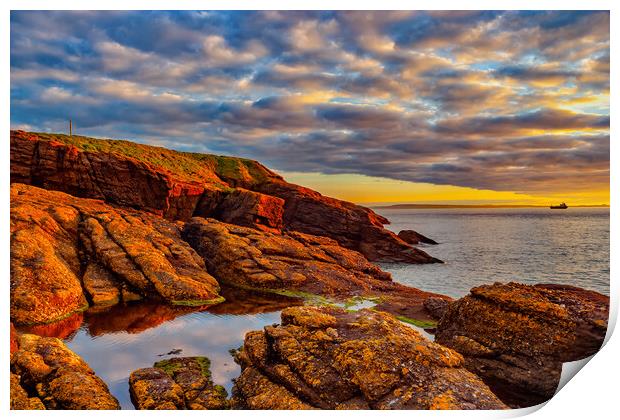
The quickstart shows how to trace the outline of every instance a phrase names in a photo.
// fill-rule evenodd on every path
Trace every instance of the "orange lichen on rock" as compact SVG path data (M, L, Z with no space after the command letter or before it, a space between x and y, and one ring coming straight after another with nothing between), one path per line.
M441 319L436 332L436 341L457 351L465 357L467 368L481 377L507 403L515 407L535 405L544 402L553 396L559 382L563 362L582 359L595 353L601 346L606 333L609 310L609 298L598 293L570 286L540 284L533 286L515 283L497 284L473 287L469 295L451 304Z
M147 213L117 209L97 200L77 198L60 192L49 191L21 184L11 184L11 320L17 324L27 325L54 322L88 308L88 298L93 305L115 303L127 296L126 290L132 293L165 301L174 304L200 306L222 301L217 281L207 273L203 261L181 238L176 224Z
M346 298L354 296L367 296L379 299L379 309L415 319L432 319L423 305L425 299L432 296L450 299L393 282L389 273L382 271L377 265L370 263L361 253L342 247L333 239L296 232L277 234L220 222L214 219L192 218L184 227L183 238L202 256L209 271L222 283L238 287L276 291L291 291Z
M180 386L173 381L165 372L160 369L154 368L144 368L131 373L129 379L130 394L135 407L140 410L146 410L163 409L167 410L184 409L184 405L183 392Z
M119 409L118 401L111 395L106 385L81 358L70 350L59 340L55 338L40 337L32 334L22 334L19 338L19 349L11 355L11 407L15 409L31 409L35 408L87 410L92 409Z
M142 410L161 409L187 409L191 410L224 409L228 408L227 394L223 387L213 384L211 377L209 360L204 357L180 357L159 361L151 368L145 368L132 372L129 379L130 394L135 407Z
M45 407L42 402L38 397L30 397L21 385L19 380L19 376L12 373L10 373L10 410L45 410Z
M506 408L478 378L463 367L463 358L456 352L426 339L413 329L401 323L388 314L367 310L351 312L331 307L293 307L282 311L282 325L268 326L263 330L247 333L243 347L237 358L242 367L242 373L236 381L233 391L233 404L239 407L255 409L296 407L331 409L364 408L385 409L501 409Z

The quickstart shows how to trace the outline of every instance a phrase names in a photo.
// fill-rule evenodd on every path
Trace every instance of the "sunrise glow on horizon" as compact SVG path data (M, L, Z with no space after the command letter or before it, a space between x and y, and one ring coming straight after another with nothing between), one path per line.
M609 12L482 11L316 12L62 12L12 11L11 16L11 128L34 131L65 132L70 117L78 134L97 137L124 139L186 151L246 157L260 161L294 183L316 189L323 194L359 203L436 203L548 205L565 201L570 205L597 205L610 203L609 176Z

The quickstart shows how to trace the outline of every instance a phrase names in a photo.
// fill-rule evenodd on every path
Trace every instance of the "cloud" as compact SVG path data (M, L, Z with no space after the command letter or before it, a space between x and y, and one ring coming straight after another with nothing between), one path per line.
M505 116L479 117L464 119L452 119L440 122L436 128L436 132L463 135L470 134L497 135L508 136L525 131L540 130L555 131L600 129L605 130L609 128L609 116L580 114L564 110L543 109L535 111Z
M484 11L399 11L389 12L279 11L77 12L12 11L11 16L11 126L63 132L70 117L80 133L112 138L128 138L183 150L248 156L283 171L363 174L402 180L531 193L563 189L609 188L609 12Z

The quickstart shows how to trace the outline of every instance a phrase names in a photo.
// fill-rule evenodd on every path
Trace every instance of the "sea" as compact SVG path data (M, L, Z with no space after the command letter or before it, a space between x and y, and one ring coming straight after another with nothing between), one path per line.
M397 233L404 229L411 229L437 241L438 245L419 245L418 247L433 256L442 260L443 264L412 265L408 264L381 264L382 268L392 274L394 280L411 286L457 298L466 295L473 286L512 281L529 284L544 283L559 283L587 288L609 295L610 273L610 209L599 207L570 207L561 211L547 208L458 208L436 209L397 209L377 208L373 209L391 221L387 228Z
M464 296L474 286L496 282L516 281L530 284L554 282L578 286L608 294L610 273L609 240L609 208L572 208L561 210L528 208L523 209L417 209L411 210L375 209L392 222L387 227L395 232L405 229L413 229L436 240L440 244L419 246L445 263L441 264L412 265L408 264L382 264L382 268L392 273L394 281L457 298ZM149 302L137 302L102 311L94 308L63 321L62 325L45 327L31 332L62 338L69 347L83 358L106 383L124 409L133 409L128 383L130 373L140 368L150 367L159 360L177 356L205 356L210 359L213 382L224 386L229 394L240 371L230 352L242 345L245 333L280 321L280 310L287 306L303 304L299 299L253 293L248 297L238 290L222 290L227 302L199 311Z

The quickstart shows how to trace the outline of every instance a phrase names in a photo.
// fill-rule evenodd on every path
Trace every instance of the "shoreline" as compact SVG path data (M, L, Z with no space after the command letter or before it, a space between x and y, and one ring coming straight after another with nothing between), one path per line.
M214 358L214 365L203 353L162 361L140 348L140 364L121 367L128 376L131 401L137 409L255 408L260 409L323 408L372 409L501 409L527 406L551 398L562 361L580 359L598 350L606 332L610 299L596 292L571 286L486 282L480 282L458 300L395 280L380 264L427 265L442 262L415 245L437 243L406 225L398 234L384 227L391 221L372 210L289 183L259 162L211 155L187 155L128 142L119 143L91 138L11 132L11 333L11 406L15 408L82 409L121 408L108 385L81 357L90 358L94 354L78 347L75 353L61 341L44 335L72 337L86 322L92 337L119 330L135 335L195 312L215 315L262 313L271 317L268 324L236 325L246 333L240 349L228 347L226 359ZM220 373L231 359L241 368L230 399L212 379L210 367ZM68 370L51 367L77 364L97 387L94 399L90 389L71 387L69 395L56 384L76 381ZM169 344L153 353L159 356L178 354L191 333L185 330L171 331ZM554 333L559 346L547 344L548 330L559 325ZM228 321L225 336L239 344L234 328ZM435 336L432 340L405 324L424 329ZM196 328L212 333L214 325L197 323ZM416 385L421 374L429 376L423 389ZM100 341L87 342L96 353L101 351ZM26 324L35 324L31 334L20 332ZM59 325L46 323L67 314ZM43 358L44 369L31 361ZM480 329L489 325L502 325L499 329ZM522 373L521 365L537 366ZM86 304L90 310L74 314Z

